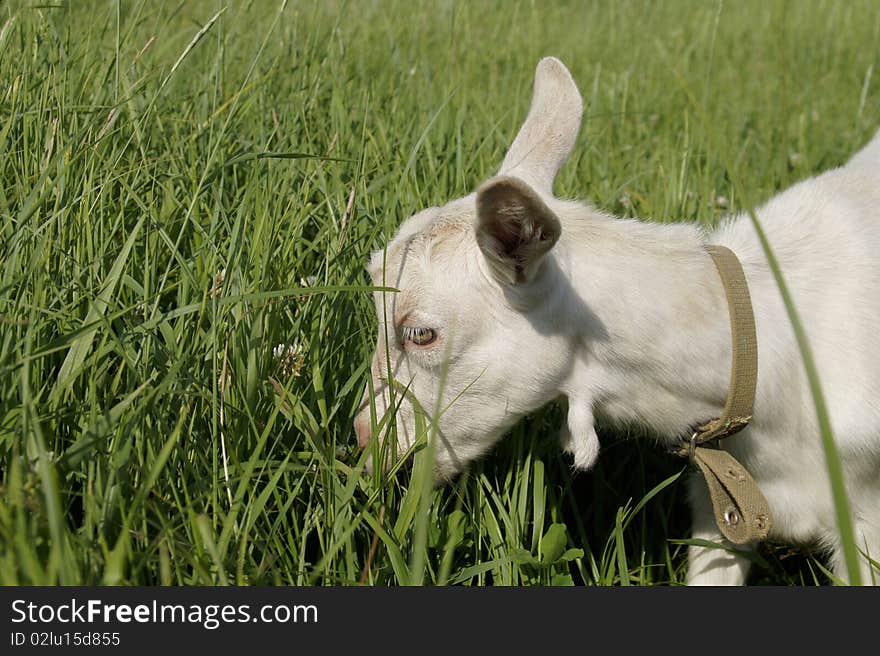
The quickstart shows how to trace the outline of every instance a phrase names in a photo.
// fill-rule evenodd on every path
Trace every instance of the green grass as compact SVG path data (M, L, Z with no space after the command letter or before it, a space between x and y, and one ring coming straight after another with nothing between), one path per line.
M562 410L551 407L521 423L495 452L446 490L422 486L422 451L410 478L360 475L351 421L366 379L376 328L364 262L411 212L467 193L495 171L527 110L535 64L542 55L559 55L571 68L586 101L586 119L575 153L557 181L557 195L583 198L622 215L713 224L726 209L743 206L731 180L757 203L793 182L845 161L880 125L880 101L874 68L880 48L880 11L873 2L654 2L574 3L480 2L165 2L5 2L0 10L0 584L358 584L677 584L683 581L688 520L681 466L647 441L605 433L597 470L574 476L556 444ZM828 582L820 557L770 544L758 554L751 582L800 585ZM292 347L279 359L272 352L279 343Z

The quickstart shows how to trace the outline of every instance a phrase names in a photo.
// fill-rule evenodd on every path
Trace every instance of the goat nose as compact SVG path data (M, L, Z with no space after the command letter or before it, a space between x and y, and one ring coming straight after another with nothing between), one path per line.
M371 430L369 416L365 416L364 413L357 415L353 423L357 439L358 446L362 449L366 447L371 436Z

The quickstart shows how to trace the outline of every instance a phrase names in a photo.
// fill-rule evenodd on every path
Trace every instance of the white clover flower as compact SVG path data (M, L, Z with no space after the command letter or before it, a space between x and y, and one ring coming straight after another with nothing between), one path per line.
M277 364L282 377L299 376L301 370L305 364L305 355L299 343L295 342L292 344L280 343L273 348L272 353Z

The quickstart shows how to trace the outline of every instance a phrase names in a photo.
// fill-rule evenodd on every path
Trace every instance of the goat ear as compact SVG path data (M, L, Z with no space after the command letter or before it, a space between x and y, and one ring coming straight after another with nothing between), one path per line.
M534 275L543 257L555 244L561 233L561 226L557 217L532 188L523 181L513 177L498 177L490 180L479 189L476 196L477 216L476 236L479 247L495 271L507 282L518 284L529 281Z
M582 119L583 103L578 89L567 68L557 58L549 57L541 60L536 69L533 99L529 113L502 164L499 175L513 175L528 182L541 192L552 194L552 186L555 178L574 146Z

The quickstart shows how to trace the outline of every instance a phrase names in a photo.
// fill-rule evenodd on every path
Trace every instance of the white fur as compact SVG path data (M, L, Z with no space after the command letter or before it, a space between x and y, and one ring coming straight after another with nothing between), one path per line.
M582 203L554 199L551 182L573 147L583 110L580 95L563 63L549 57L538 64L532 108L499 173L476 193L409 218L386 250L375 254L369 270L375 282L397 287L401 293L375 294L380 336L372 368L378 417L389 409L388 363L438 427L435 474L444 480L484 453L523 415L565 395L570 413L561 440L579 468L590 468L599 452L593 417L614 425L641 424L670 445L695 424L719 416L727 394L731 351L727 305L717 270L703 246L708 243L725 244L739 256L750 287L758 332L759 372L754 422L724 444L748 468L768 499L773 517L772 539L827 548L835 574L845 579L828 479L813 406L800 357L780 295L748 216L733 216L709 236L692 224L657 224L614 218ZM807 330L831 416L861 548L880 560L880 210L880 136L846 165L797 184L757 210ZM690 547L688 580L694 584L742 584L747 574L748 558L726 550ZM553 215L523 229L524 240L551 229L554 215L562 229L557 241L539 242L552 248L521 249L506 256L486 232L506 228L536 203L538 197ZM694 537L724 543L713 521L704 482L695 475L690 482ZM404 400L395 416L399 454L414 442L413 405ZM435 329L439 339L422 348L400 340L399 324ZM369 436L369 407L354 422L362 444ZM863 579L868 583L880 576L864 562ZM504 201L485 202L492 191Z

